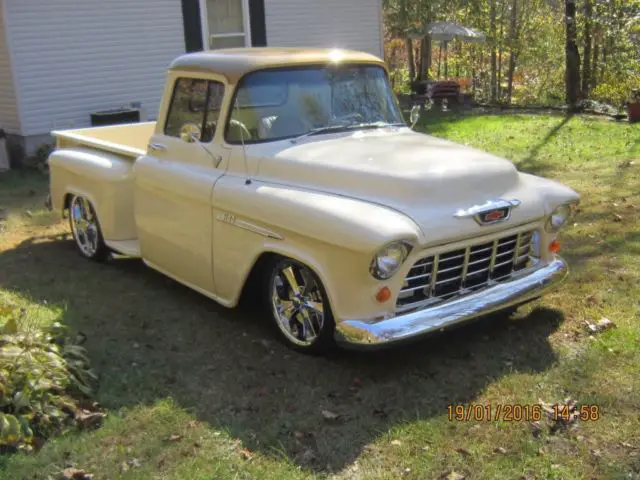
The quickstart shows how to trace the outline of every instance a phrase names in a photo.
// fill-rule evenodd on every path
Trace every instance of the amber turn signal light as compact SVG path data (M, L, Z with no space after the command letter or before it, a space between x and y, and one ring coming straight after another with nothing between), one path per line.
M380 289L376 295L376 300L380 303L384 303L390 299L391 297L391 292L389 288L385 286Z
M557 240L553 240L549 245L549 251L552 253L556 253L560 252L561 248L561 245L559 241Z

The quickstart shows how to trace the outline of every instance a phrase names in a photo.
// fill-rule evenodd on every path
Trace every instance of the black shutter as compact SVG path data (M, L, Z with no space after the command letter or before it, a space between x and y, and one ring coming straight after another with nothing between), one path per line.
M201 19L199 0L181 0L182 8L184 31L185 44L186 52L194 52L203 50Z
M255 47L262 47L267 46L265 9L264 0L249 0L249 10L251 30L251 44Z

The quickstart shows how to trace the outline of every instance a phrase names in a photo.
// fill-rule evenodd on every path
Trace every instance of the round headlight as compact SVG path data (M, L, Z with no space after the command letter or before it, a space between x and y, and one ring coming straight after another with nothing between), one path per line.
M571 217L575 209L576 205L574 204L567 204L559 206L555 209L549 217L545 226L546 230L549 232L558 232L567 222Z
M375 255L371 262L370 271L373 276L380 280L385 280L390 278L394 275L404 262L408 256L411 250L411 245L403 241L397 241L386 245Z

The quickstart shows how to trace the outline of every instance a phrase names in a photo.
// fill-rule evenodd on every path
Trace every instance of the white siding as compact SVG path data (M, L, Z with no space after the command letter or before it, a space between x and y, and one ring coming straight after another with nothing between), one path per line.
M344 48L364 51L382 57L381 18L381 0L265 0L267 40L268 46L287 46Z
M20 134L20 124L13 80L9 50L4 24L3 11L4 7L3 2L5 0L0 0L0 129L3 129L10 133Z
M180 0L4 0L22 124L22 134L27 135L43 134L57 128L76 128L90 125L90 112L127 106L132 102L141 102L144 110L151 118L156 118L167 68L172 59L185 52L181 6Z

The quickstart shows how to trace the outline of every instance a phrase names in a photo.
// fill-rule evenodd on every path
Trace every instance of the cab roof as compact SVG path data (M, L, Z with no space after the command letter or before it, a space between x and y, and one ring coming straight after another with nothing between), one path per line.
M243 75L252 71L269 68L337 63L358 63L375 64L385 67L384 61L373 55L358 51L338 49L254 47L252 48L232 48L185 54L177 58L171 63L169 70L186 72L211 73L217 73L225 76L230 83L236 83Z

